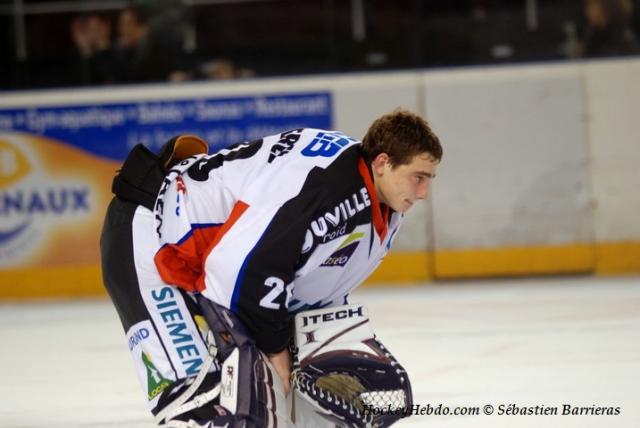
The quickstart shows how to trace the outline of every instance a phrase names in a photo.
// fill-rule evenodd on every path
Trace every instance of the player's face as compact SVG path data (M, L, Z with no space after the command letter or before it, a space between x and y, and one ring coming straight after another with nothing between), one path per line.
M427 152L417 155L407 164L392 166L390 159L387 154L383 153L377 156L372 165L374 176L374 181L379 200L394 210L403 213L409 210L415 202L426 198L428 194L431 180L435 177L439 161L434 158Z

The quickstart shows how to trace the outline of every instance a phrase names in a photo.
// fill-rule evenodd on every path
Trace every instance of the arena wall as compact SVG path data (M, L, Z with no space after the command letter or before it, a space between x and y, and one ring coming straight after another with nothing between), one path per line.
M409 213L392 251L368 283L404 283L443 278L576 273L617 274L640 273L640 172L640 143L634 125L640 106L640 60L614 60L610 61L341 75L241 81L4 93L0 98L0 187L4 196L20 180L22 188L45 194L55 187L86 197L87 212L74 213L63 220L50 216L34 217L31 240L10 249L0 247L0 298L104 295L98 263L99 226L109 197L109 181L119 163L48 141L40 135L17 130L4 111L79 104L99 106L106 103L153 102L203 98L264 97L281 94L330 94L330 126L360 139L374 118L399 106L424 113L441 139L446 151L429 199ZM21 222L0 212L0 233ZM28 161L33 156L46 166L37 178ZM27 158L22 177L16 162Z

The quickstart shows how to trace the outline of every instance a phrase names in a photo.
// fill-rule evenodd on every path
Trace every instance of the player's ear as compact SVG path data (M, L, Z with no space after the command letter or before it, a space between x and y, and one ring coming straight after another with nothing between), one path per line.
M390 163L390 159L389 155L383 152L378 154L372 161L372 168L373 172L377 175L383 175L386 166Z

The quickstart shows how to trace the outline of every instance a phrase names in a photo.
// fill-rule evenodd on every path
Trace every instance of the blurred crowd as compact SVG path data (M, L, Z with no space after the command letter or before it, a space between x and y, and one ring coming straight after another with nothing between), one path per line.
M152 3L144 5L129 6L119 12L114 23L108 16L97 13L83 14L74 18L70 27L70 33L78 54L75 69L78 84L128 83L154 81L182 81L198 79L229 79L254 76L256 72L250 69L237 66L232 59L222 57L196 61L189 54L190 49L189 20L184 7L166 7L167 2ZM638 35L640 28L640 0L583 0L582 16L564 25L565 38L561 54L567 58L600 57L638 54L639 50ZM488 0L457 0L458 4L467 8L474 22L482 23L502 5ZM487 55L496 58L513 56L514 48L507 43L493 45ZM455 49L456 45L443 41L440 50ZM438 49L436 42L433 48Z
M639 49L637 30L639 25L640 10L634 10L634 4L629 0L586 0L585 13L587 20L587 24L582 42L579 46L578 55L591 57L625 55L638 53Z
M131 0L128 6L116 11L111 7L91 12L27 16L26 55L19 59L17 44L11 41L0 42L0 46L17 52L0 58L0 88L38 87L219 79L370 70L414 68L639 55L640 0L363 0L362 26L358 30L352 2L329 0L287 0L222 2L195 4L182 0ZM10 17L0 15L0 35L14 36ZM532 14L528 5L537 4L537 12ZM51 35L59 33L61 25L66 33L60 37ZM73 5L89 5L79 1Z
M524 12L516 13L503 13L515 3L505 0L451 0L468 8L470 19L462 31L470 35L471 55L482 61L500 60L515 61L522 60L591 58L636 55L640 53L639 39L640 31L640 0L580 0L545 2L541 0L520 2ZM529 18L518 19L527 15L527 5L538 4L533 24ZM458 30L453 30L450 34L455 38ZM560 37L556 34L559 27L562 33ZM484 40L484 44L477 39Z
M586 22L582 36L576 47L575 55L579 57L600 57L637 54L639 50L637 31L639 26L640 10L636 10L633 0L585 0L584 13Z
M131 5L118 12L115 24L106 14L92 13L82 14L73 18L70 27L70 35L77 50L77 56L73 71L78 84L95 85L113 83L129 83L159 81L177 82L198 79L228 79L253 76L252 70L235 66L230 59L216 58L198 63L194 62L188 54L188 27L182 10L156 8L146 5Z

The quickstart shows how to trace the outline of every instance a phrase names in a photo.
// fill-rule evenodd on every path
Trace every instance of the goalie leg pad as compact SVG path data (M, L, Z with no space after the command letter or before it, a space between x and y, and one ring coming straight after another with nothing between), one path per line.
M360 427L364 426L379 427L389 426L407 414L406 410L412 407L412 395L410 383L406 372L393 356L376 338L370 326L365 305L345 305L298 313L295 320L294 386L296 396L308 402L318 415L337 425ZM296 407L296 423L299 418Z
M288 402L285 397L284 386L269 362L267 356L258 349L239 318L229 310L199 295L198 302L213 334L222 363L220 390L220 405L233 413L238 427L287 427L290 423Z

